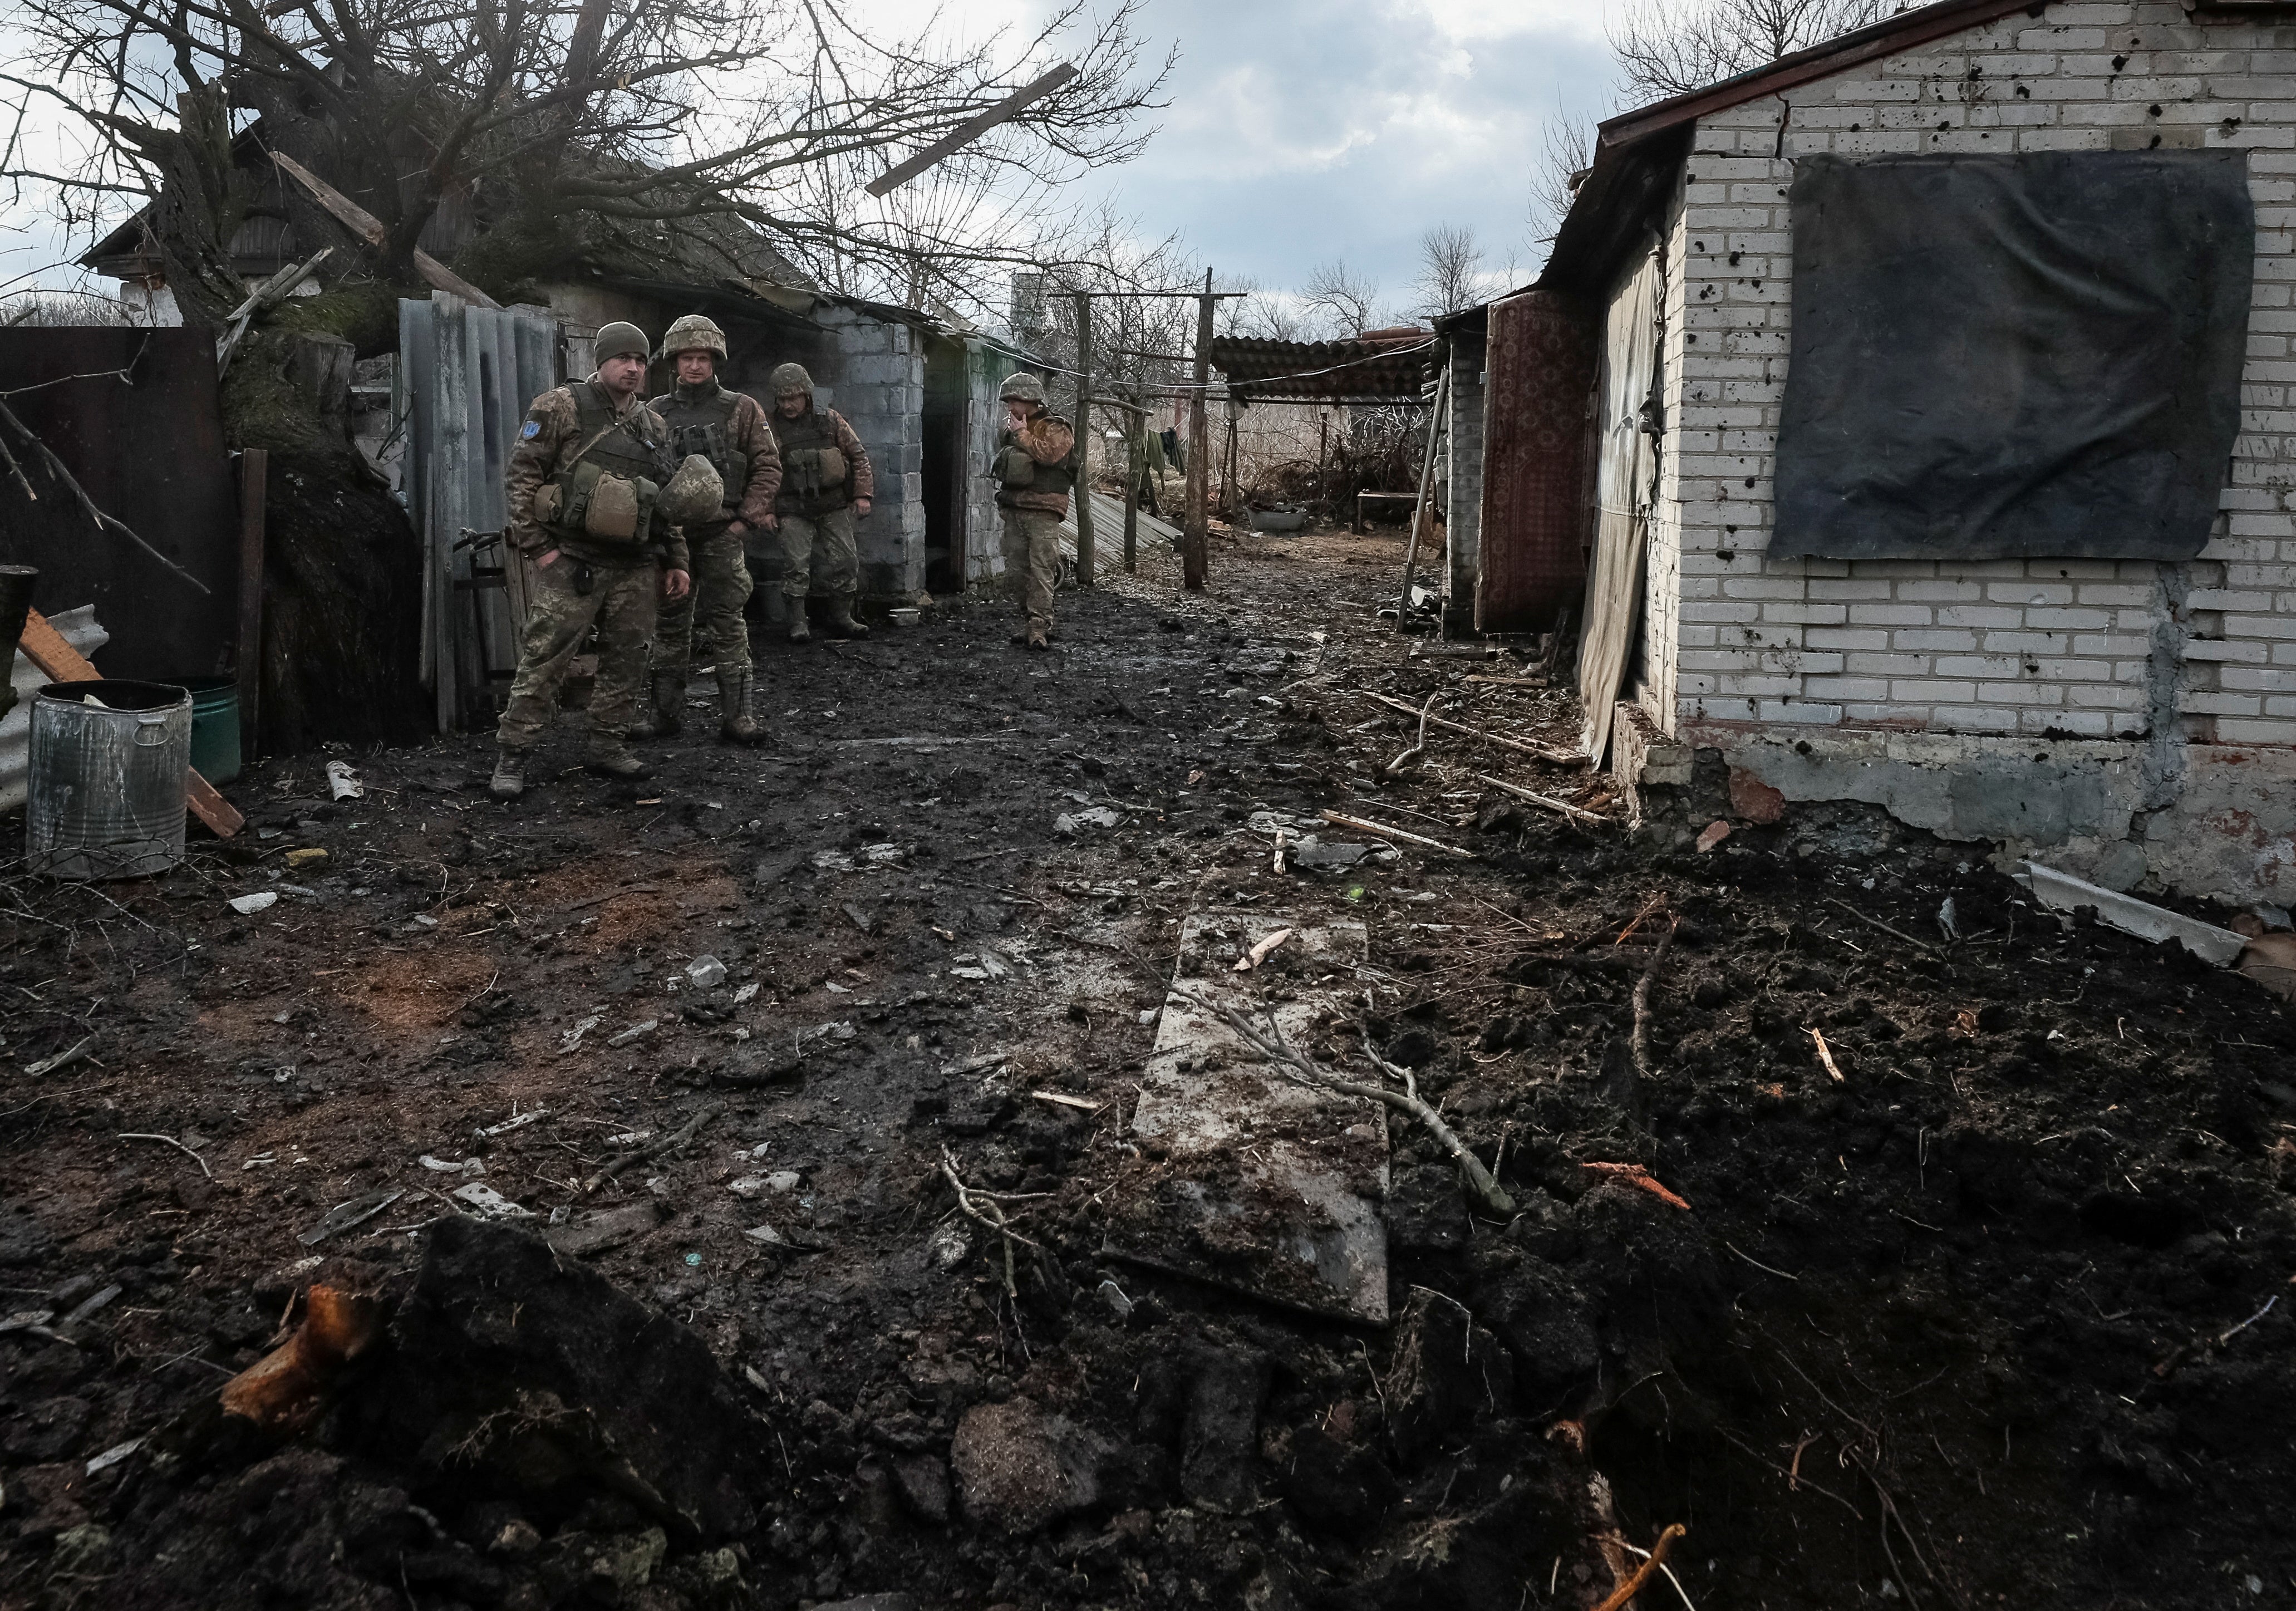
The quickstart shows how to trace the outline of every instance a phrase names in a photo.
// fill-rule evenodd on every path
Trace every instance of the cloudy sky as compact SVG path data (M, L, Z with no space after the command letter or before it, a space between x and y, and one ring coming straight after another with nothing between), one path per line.
M1530 191L1546 121L1559 112L1603 113L1614 96L1599 0L1147 0L1144 30L1181 51L1159 131L1142 160L1084 180L1080 202L1105 193L1149 240L1177 231L1193 252L1225 274L1245 275L1272 290L1296 286L1317 265L1338 258L1378 282L1388 313L1406 308L1421 235L1439 224L1472 227L1496 275L1512 262L1526 279L1544 257L1530 221ZM862 25L909 38L935 26L975 34L1001 27L1023 38L1053 11L1056 0L849 0ZM27 209L9 214L0 196L1 282L66 255L53 226Z
M1096 179L1147 237L1176 230L1210 265L1275 289L1296 285L1317 265L1337 258L1377 280L1395 312L1406 301L1421 236L1433 225L1472 226L1497 271L1513 257L1527 279L1545 256L1531 236L1530 193L1545 123L1559 111L1602 115L1611 108L1613 75L1603 39L1601 0L1148 0L1145 29L1181 49L1159 132L1143 160ZM973 0L967 17L1001 12L1016 22L1050 9L1031 0ZM913 10L906 0L872 0L868 8L890 18Z

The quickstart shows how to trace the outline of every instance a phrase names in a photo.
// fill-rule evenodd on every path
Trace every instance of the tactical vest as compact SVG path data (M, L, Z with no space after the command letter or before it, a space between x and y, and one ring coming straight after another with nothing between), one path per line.
M652 406L669 427L672 456L681 462L690 455L701 454L718 470L724 486L723 521L729 522L738 515L750 476L749 456L735 445L732 432L740 397L712 380L709 391L697 398L687 398L683 386L654 400Z
M545 523L554 533L582 544L620 543L642 549L653 545L652 515L659 482L668 479L667 442L656 442L635 414L618 422L611 400L594 382L573 382L569 388L577 405L578 440L587 444L573 462L550 478L559 493L556 517ZM636 487L638 507L635 536L627 539L605 539L590 531L586 518L593 495L606 474L622 478Z
M775 509L811 518L848 505L847 481L852 469L840 446L834 423L826 411L811 407L794 421L776 413L772 423L780 448L783 475Z
M1000 432L995 473L1000 485L1000 499L1017 492L1069 495L1076 482L1072 466L1067 458L1050 464L1035 460L1019 442L1015 431L1008 427Z

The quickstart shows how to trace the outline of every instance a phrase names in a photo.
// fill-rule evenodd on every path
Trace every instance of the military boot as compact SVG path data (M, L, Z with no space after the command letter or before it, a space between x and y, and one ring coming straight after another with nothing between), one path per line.
M828 603L826 629L833 636L842 639L865 639L869 635L868 626L855 618L851 610L854 596L848 594L832 597Z
M717 670L719 695L720 725L718 734L721 742L753 746L763 742L766 736L750 713L752 673L750 668L720 664Z
M628 733L628 737L637 739L676 737L681 731L687 682L683 672L655 671L651 681L651 699Z
M808 606L805 599L798 598L787 601L790 611L788 628L788 638L793 645L809 642L811 636L808 617Z
M498 749L497 761L488 785L489 793L497 800L510 801L521 798L525 789L525 752L503 746Z
M1041 623L1031 621L1028 625L1025 638L1026 647L1032 651L1049 651L1050 645L1047 636L1047 629Z
M622 781L634 782L650 777L652 772L629 749L621 737L597 733L591 738L585 761L585 769L594 774Z

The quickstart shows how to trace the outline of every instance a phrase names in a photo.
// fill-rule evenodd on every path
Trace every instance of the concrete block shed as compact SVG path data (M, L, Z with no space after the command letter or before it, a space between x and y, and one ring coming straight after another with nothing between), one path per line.
M2286 905L2296 896L2296 29L2257 5L2161 0L1945 0L1732 80L1610 120L1538 289L1580 306L1599 352L1578 451L1593 466L1578 515L1589 552L1579 675L1589 752L1618 770L1644 817L1698 825L1724 801L1693 778L1726 779L1737 812L1766 820L1817 801L1866 801L1949 840L1991 841L2113 887Z

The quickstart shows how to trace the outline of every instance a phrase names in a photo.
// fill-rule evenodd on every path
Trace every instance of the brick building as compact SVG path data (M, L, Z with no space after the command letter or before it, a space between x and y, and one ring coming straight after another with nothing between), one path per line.
M1863 801L1948 838L1997 842L2111 885L2288 905L2296 882L2296 29L2234 0L1945 0L1726 83L1610 120L1538 290L1578 308L1598 340L1592 547L1580 674L1593 752L1609 757L1649 816L1664 816L1699 777L1727 780L1738 810L1763 816L1812 801ZM1883 196L1874 227L1938 243L1937 275L2025 251L2017 215L2038 215L2045 258L2078 238L2075 193L2113 196L2112 248L2033 269L2050 346L2008 361L1997 349L2029 327L1997 306L1949 306L1916 329L1893 324L1892 300L1920 302L1926 251L1875 257L1886 296L1857 283L1856 197ZM2115 343L2171 336L2163 362L2194 370L2176 407L2140 394L2147 376L2112 368ZM2206 289L2161 299L2141 281L2180 253L2237 293L2211 314ZM2051 433L2091 404L2120 417L2054 462ZM2216 193L2217 235L2178 211L2185 182ZM1964 414L1986 429L1942 457L1924 446ZM2181 525L2171 482L2198 475L2202 501ZM2092 358L2095 386L2043 407ZM1920 466L1890 487L1874 465ZM1966 472L1965 507L1939 508ZM2008 203L1971 202L1970 177Z

